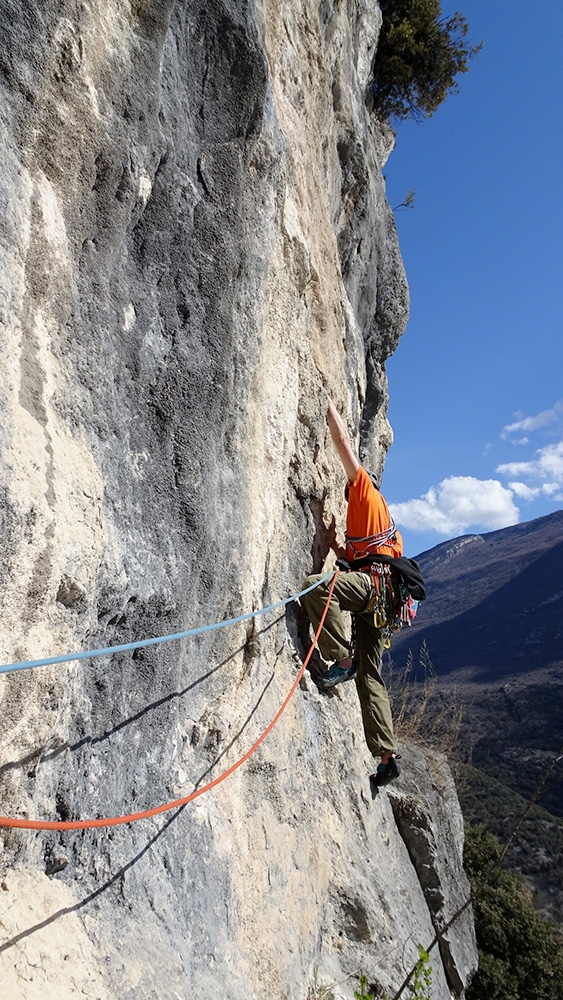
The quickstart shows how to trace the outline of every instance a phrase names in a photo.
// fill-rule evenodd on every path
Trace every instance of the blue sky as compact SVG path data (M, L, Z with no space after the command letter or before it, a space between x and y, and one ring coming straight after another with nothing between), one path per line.
M411 312L407 330L387 367L390 389L389 417L396 438L387 458L382 488L404 537L406 554L413 556L448 538L471 532L483 532L541 516L563 507L563 149L562 120L563 84L563 0L461 0L453 6L442 2L444 15L460 9L469 21L471 42L485 44L459 81L459 88L427 123L398 123L396 146L385 168L388 199L393 207L401 204L408 189L416 191L414 209L394 212L411 294Z

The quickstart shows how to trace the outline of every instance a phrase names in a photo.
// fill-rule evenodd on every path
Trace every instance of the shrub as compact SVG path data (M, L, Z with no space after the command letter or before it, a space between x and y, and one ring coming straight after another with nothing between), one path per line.
M432 967L430 963L429 955L420 943L418 946L419 958L415 966L413 976L413 1000L431 1000L432 972Z
M482 827L467 827L464 864L475 895L474 903L475 924L479 954L479 969L466 993L467 1000L560 1000L563 995L563 948L555 926L535 911L530 893L521 877L507 872L496 866L500 855L500 849L495 837Z
M368 987L368 980L364 973L360 973L358 977L359 989L354 991L354 996L355 1000L376 1000L371 992L367 993Z
M430 117L449 94L458 90L455 76L468 71L468 60L478 52L483 44L472 46L466 40L469 26L464 16L458 12L446 19L441 16L441 0L380 0L383 21L374 66L372 89L375 110L384 118L406 119L410 117L420 120Z

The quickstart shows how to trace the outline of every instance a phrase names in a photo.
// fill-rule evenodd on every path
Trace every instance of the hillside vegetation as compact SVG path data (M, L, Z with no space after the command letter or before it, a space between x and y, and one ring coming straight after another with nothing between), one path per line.
M479 951L479 969L466 993L466 1000L560 1000L563 995L563 944L553 925L535 911L530 892L522 878L498 866L501 850L494 836L482 826L467 828L464 863L472 885L476 928Z

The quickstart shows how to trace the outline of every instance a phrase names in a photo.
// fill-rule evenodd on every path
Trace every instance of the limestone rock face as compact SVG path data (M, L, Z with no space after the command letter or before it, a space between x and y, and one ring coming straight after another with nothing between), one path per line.
M1 660L6 663L166 635L259 609L299 590L304 574L325 565L332 529L343 525L342 475L325 426L328 394L346 415L363 461L380 472L390 443L385 362L406 327L408 292L381 169L392 147L392 133L367 111L366 94L381 18L376 0L28 0L1 0L0 284ZM321 697L307 678L268 738L239 771L185 808L133 824L73 832L2 830L0 974L14 1000L78 997L130 1000L305 998L314 985L338 981L337 995L352 997L357 969L392 992L467 888L461 869L462 832L455 793L438 762L405 748L405 771L420 774L420 790L403 785L372 800L355 691ZM2 675L1 813L55 821L131 814L184 796L230 766L256 740L287 694L306 645L306 624L297 605L189 640ZM476 960L471 922L467 914L433 955L436 1000L460 993ZM408 826L415 826L426 844L419 864Z

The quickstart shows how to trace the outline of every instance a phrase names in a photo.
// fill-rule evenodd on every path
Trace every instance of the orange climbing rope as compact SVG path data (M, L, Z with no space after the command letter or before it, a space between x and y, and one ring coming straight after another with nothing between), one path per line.
M325 607L311 647L299 671L290 691L276 714L267 727L246 753L225 771L216 778L184 797L142 812L121 816L88 820L66 821L45 821L0 817L0 827L6 827L39 830L54 830L61 831L114 826L137 821L163 813L185 805L202 795L223 781L249 759L277 723L292 697L308 664L323 626L339 571L337 569L330 585Z

